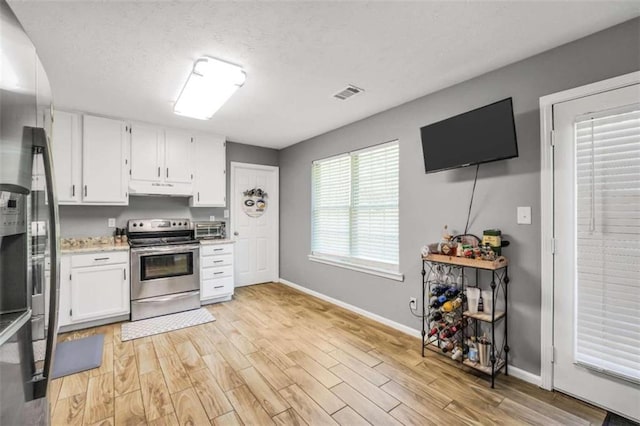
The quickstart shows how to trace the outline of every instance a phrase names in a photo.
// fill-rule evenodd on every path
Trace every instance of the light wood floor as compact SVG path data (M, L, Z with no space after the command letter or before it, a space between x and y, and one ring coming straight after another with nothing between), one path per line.
M511 377L499 376L493 391L487 380L462 371L437 354L419 355L420 341L346 310L278 284L267 284L237 289L234 301L207 307L217 318L216 322L127 342L120 341L120 325L116 324L60 335L62 341L97 333L105 333L104 358L100 368L52 381L50 391L53 425L240 425L299 424L388 425L529 424L552 425L601 424L606 413L562 394L545 391Z

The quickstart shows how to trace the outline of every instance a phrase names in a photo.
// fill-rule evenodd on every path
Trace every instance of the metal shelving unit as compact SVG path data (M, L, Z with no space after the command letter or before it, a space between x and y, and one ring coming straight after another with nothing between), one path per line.
M490 329L491 341L490 361L489 365L482 365L478 362L471 361L468 357L468 353L464 353L458 360L461 366L467 367L489 375L491 380L491 387L494 387L495 377L504 367L504 374L508 376L508 355L509 351L508 340L508 285L510 280L508 274L508 260L502 256L493 261L489 261L434 254L422 257L422 354L424 358L425 349L431 350L451 358L449 352L444 353L442 349L450 341L463 349L468 336L479 338L482 328ZM427 329L431 328L429 323L432 314L441 308L431 308L430 296L431 290L436 286L447 285L442 279L443 275L453 276L454 271L466 277L465 269L473 269L475 277L475 287L481 288L480 271L487 271L491 273L491 280L489 284L492 295L492 313L477 312L473 313L468 312L466 297L462 298L463 302L460 306L445 315L455 321L466 320L467 324L455 335L451 339L442 338L439 331L432 337L427 336ZM503 310L497 311L496 306L501 294L504 302ZM469 285L463 280L457 287L462 294Z

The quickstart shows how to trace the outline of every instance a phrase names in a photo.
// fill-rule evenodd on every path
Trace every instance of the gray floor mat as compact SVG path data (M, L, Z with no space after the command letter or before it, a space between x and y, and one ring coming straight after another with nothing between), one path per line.
M99 367L101 365L104 341L104 334L98 334L89 337L63 342L57 344L54 360L52 378L54 379L83 371Z

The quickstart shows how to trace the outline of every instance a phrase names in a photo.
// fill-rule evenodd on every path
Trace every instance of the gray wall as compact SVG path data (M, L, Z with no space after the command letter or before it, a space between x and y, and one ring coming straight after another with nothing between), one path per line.
M209 215L214 215L217 220L224 220L224 208L189 208L189 198L177 197L136 196L129 198L129 206L60 206L61 237L80 237L110 235L114 229L106 227L108 218L116 218L116 227L125 227L128 219L158 217L178 218L185 217L195 220L209 220ZM227 142L226 148L227 170L231 161L278 166L278 150L263 148L231 142ZM226 186L229 195L229 173L227 173Z
M420 321L408 311L409 298L420 294L420 249L425 243L438 241L444 224L459 232L464 228L475 168L468 168L425 175L419 133L420 127L509 96L513 96L520 158L481 165L469 231L479 235L487 228L500 228L512 243L505 253L511 260L510 275L509 337L513 365L535 374L540 373L540 147L539 98L544 95L594 82L640 69L640 19L635 19L604 31L500 69L284 149L280 153L281 210L280 241L280 274L282 278L414 328L420 328ZM310 251L310 167L313 160L395 139L400 139L400 270L406 275L403 283L309 261L306 256ZM533 225L516 225L516 206L532 206Z

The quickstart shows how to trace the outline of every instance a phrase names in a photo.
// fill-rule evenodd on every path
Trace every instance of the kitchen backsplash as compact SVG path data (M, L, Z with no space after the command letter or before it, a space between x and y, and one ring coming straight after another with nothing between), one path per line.
M209 220L210 216L214 215L216 220L224 220L224 208L190 208L188 198L184 197L175 197L135 196L129 198L129 206L60 206L60 230L62 238L75 238L91 236L110 235L115 229L107 227L109 218L116 218L116 227L123 228L129 219L146 218L189 218L195 221Z

